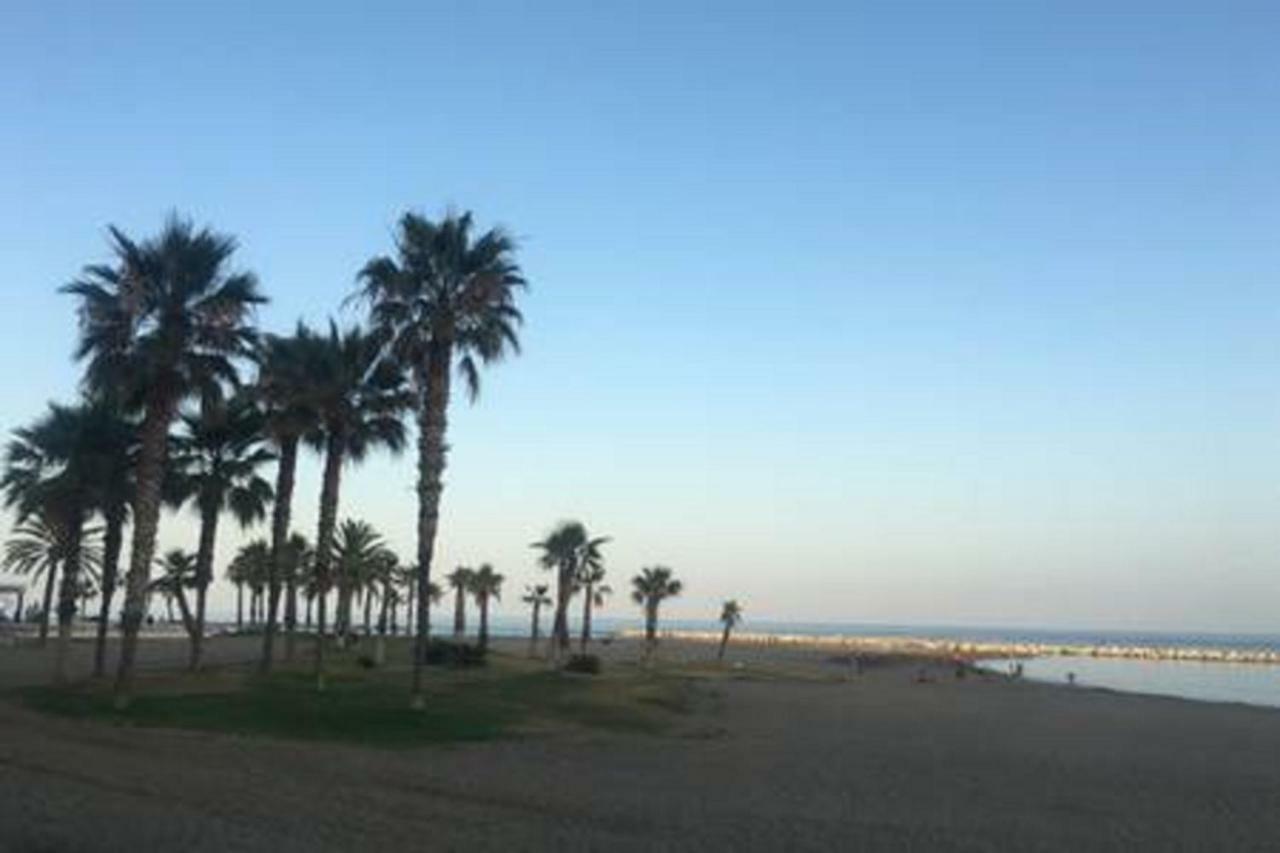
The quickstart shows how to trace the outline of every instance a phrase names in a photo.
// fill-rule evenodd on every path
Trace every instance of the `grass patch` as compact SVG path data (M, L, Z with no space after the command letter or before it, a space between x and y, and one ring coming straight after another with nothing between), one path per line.
M687 679L634 672L586 679L570 677L522 662L494 658L496 665L482 671L432 671L428 676L426 710L417 713L408 707L408 672L359 669L353 659L335 661L325 693L316 692L309 671L281 671L263 680L239 670L215 670L201 674L140 679L132 706L124 713L112 709L110 690L104 687L32 688L20 692L23 703L36 710L65 717L134 726L200 730L305 740L328 740L387 747L478 741L559 727L582 727L659 734L693 707L693 687Z

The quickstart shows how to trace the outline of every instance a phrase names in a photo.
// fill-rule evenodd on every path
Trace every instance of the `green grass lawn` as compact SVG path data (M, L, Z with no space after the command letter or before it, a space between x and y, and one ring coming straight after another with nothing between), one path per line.
M404 665L370 671L357 666L354 655L335 655L325 692L318 693L306 665L276 673L264 680L238 668L216 669L194 675L140 678L133 705L124 713L113 710L109 686L89 685L66 688L30 688L18 694L27 706L47 713L120 725L192 729L308 740L331 740L387 747L478 741L570 726L650 733L664 732L692 709L696 691L689 679L626 667L596 677L563 675L538 663L495 654L487 668L462 671L428 669L426 711L409 710L409 672Z

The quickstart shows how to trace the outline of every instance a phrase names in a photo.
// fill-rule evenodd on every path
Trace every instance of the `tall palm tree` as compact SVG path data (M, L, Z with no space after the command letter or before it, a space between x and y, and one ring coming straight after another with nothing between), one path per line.
M449 587L454 590L455 598L453 630L455 638L460 639L465 636L466 626L466 599L471 588L474 571L466 566L458 566L453 572L446 576Z
M540 614L543 607L553 602L547 593L549 588L545 583L540 585L526 585L525 593L521 600L525 603L531 605L531 618L530 647L529 652L530 656L536 655L538 642L540 634Z
M492 599L500 599L501 587L505 579L503 575L495 571L491 564L485 563L473 572L470 579L470 592L475 598L479 609L480 619L478 638L478 644L481 649L487 649L489 637L489 606Z
M480 366L499 360L509 350L518 351L517 329L522 318L515 304L515 293L527 285L516 262L514 240L500 228L475 236L472 214L448 214L437 223L409 212L400 219L395 258L383 256L370 260L360 273L361 295L369 304L371 322L390 353L409 370L417 397L418 441L418 518L417 522L418 616L412 687L412 707L423 709L422 677L429 626L427 591L430 586L446 452L447 415L455 363L473 402L478 395Z
M723 603L720 620L723 626L723 630L717 656L718 660L723 660L732 630L743 620L743 612L741 606L736 600L728 600Z
M577 582L584 592L582 628L580 638L581 651L585 654L587 646L592 637L592 617L594 608L603 607L608 596L612 594L612 588L603 582L606 574L602 561L594 560L579 567Z
M199 415L182 415L183 432L174 439L171 452L175 504L191 499L200 519L198 549L196 554L195 605L190 647L189 669L199 669L203 646L207 591L213 577L213 562L219 518L228 511L244 529L264 518L272 496L271 485L256 472L275 457L261 445L264 417L249 398L241 395L225 401L211 395L203 399Z
M317 337L300 322L293 336L266 335L259 357L259 375L253 390L266 416L265 434L275 449L278 458L271 532L273 564L268 583L268 605L260 669L263 674L269 672L273 662L279 598L282 584L289 588L286 603L286 659L293 660L296 622L296 584L285 580L291 566L296 569L297 551L290 552L288 542L299 445L305 435L317 426L317 415L311 396L313 387L308 367L308 357L312 350L309 342Z
M73 622L84 586L81 570L81 544L85 527L92 514L107 505L107 481L124 462L116 455L127 448L115 443L116 414L103 404L86 403L73 406L51 404L45 414L28 427L18 429L6 449L4 474L0 484L4 491L6 504L17 511L19 520L37 511L50 520L54 519L67 535L65 559L58 599L58 640L54 673L56 681L64 678Z
M49 516L36 511L15 524L0 556L0 566L7 572L30 577L33 582L44 578L43 604L41 610L40 638L42 643L47 636L56 578L60 567L66 563L71 547L71 536L63 522L56 516ZM79 544L81 569L92 574L101 557L95 528L87 528L82 532Z
M370 451L381 447L398 454L404 447L405 435L400 416L411 400L401 371L383 357L377 340L357 328L342 332L331 322L328 336L298 335L305 342L307 367L313 387L310 399L317 415L317 427L307 434L308 444L323 451L324 459L317 534L315 567L318 601L315 670L317 689L325 689L325 662L326 597L330 587L334 552L333 543L339 505L341 474L345 462L361 462Z
M185 590L198 586L199 581L196 555L177 549L170 549L156 563L162 573L148 584L148 592L158 592L177 600L184 628L190 633L194 631L194 618Z
M123 622L124 632L115 689L118 708L130 703L139 628L145 616L146 595L156 543L169 430L182 402L235 377L234 359L250 354L254 336L249 314L263 300L253 275L229 271L236 240L205 228L198 230L189 222L171 216L160 235L137 243L113 226L110 231L115 264L87 266L82 277L63 288L80 299L80 337L76 357L88 360L85 382L90 388L110 389L112 395L142 410L134 503L133 534Z
M569 647L568 607L571 599L577 588L577 576L584 566L602 565L603 559L600 549L609 541L609 537L591 537L584 525L577 521L561 522L544 540L531 545L542 552L539 562L542 567L557 572L556 605L552 630L551 654L555 655L566 651Z
M643 567L641 572L632 578L632 600L642 606L644 611L646 647L651 651L656 642L659 608L663 600L680 595L684 587L682 582L674 578L672 569L664 566Z

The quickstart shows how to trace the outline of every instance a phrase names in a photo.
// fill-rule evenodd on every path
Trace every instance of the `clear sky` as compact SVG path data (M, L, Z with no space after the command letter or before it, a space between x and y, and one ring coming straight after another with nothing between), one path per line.
M0 24L0 364L0 429L7 431L75 390L73 303L54 292L86 263L104 260L107 223L145 236L174 208L241 237L240 264L257 272L273 300L260 322L273 331L333 314L368 256L388 250L394 218L408 207L436 214L453 203L516 232L529 280L524 355L491 371L478 406L454 406L440 567L489 559L511 579L502 611L516 614L519 587L537 577L527 545L563 517L616 537L607 554L616 588L642 564L666 562L688 581L672 615L714 617L720 598L738 596L753 618L1263 631L1280 627L1280 54L1275 3L691 3L12 3ZM412 458L349 471L342 508L382 528L406 558L413 550ZM300 481L297 523L313 535L318 467L310 459ZM194 547L194 525L188 516L164 526L161 545ZM242 540L228 524L223 556Z

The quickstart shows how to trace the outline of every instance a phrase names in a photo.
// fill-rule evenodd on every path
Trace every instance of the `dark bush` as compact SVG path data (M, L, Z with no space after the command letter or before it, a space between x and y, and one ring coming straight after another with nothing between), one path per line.
M433 666L442 666L454 668L465 668L480 667L486 665L486 650L477 645L457 642L441 639L431 639L428 643L426 651L425 664Z
M602 667L601 659L597 655L583 654L578 654L570 657L564 666L564 671L595 675L600 674Z
M360 655L356 661L359 666L364 669L371 669L376 668L377 664L375 660L368 655Z

